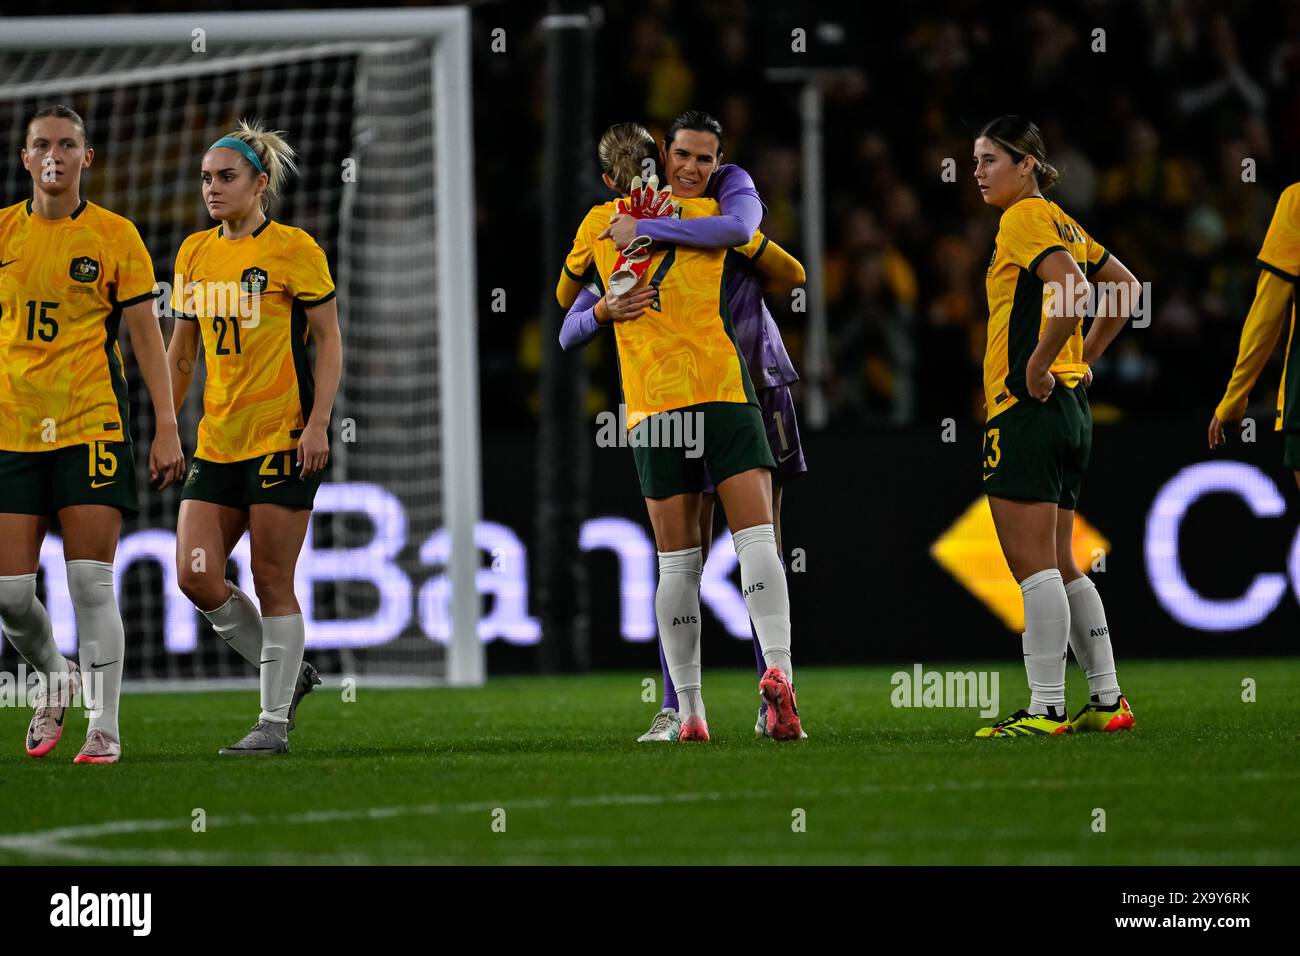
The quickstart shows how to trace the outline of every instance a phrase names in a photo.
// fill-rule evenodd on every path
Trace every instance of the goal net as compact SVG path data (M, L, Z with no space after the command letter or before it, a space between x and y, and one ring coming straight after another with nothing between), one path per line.
M169 292L175 254L186 235L212 226L200 199L199 164L205 148L247 116L284 131L299 155L300 175L290 179L271 217L309 231L329 256L338 291L345 366L331 427L331 458L298 567L296 588L307 622L307 657L323 672L370 682L479 684L484 677L475 580L481 559L473 541L479 497L467 13L455 10L34 19L9 21L0 33L0 202L6 205L30 198L31 179L18 161L28 116L41 106L64 102L82 114L96 158L82 179L82 196L132 220L154 257L156 276ZM183 686L253 676L252 670L219 639L175 585L175 532L180 489L155 490L148 480L148 452L154 429L151 404L132 360L125 325L123 333L142 510L126 520L115 566L128 644L127 677ZM70 655L77 645L60 539L54 530L42 549L39 587L61 649ZM190 454L202 408L200 369L181 415L182 441ZM246 535L227 566L227 576L254 594ZM7 644L0 654L0 668L13 671L19 660ZM165 337L173 324L164 294L158 307Z

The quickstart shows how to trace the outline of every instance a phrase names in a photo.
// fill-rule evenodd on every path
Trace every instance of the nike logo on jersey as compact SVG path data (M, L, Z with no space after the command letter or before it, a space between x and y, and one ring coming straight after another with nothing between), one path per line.
M91 489L97 489L108 486L113 484L115 482L112 480L102 482L91 482Z
M17 259L6 261L0 261L0 268L3 268L17 261L19 261Z
M782 463L794 456L797 452L797 450L790 452L784 456L778 457L778 463Z
M261 486L264 489L271 488L284 483L288 479L283 479L278 481L268 483L267 481L263 480Z

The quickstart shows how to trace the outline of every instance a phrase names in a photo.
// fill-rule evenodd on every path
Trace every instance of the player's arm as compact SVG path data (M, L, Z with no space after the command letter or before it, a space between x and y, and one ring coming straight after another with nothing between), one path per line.
M571 275L566 267L561 273L556 288L556 298L560 306L567 309L571 307L585 287L581 277Z
M184 470L184 456L181 448L168 361L158 319L154 311L154 300L152 296L147 300L128 305L123 311L135 358L152 403L155 423L155 433L151 445L149 459L151 480L160 481L159 490L182 478Z
M1225 425L1240 420L1244 414L1250 392L1279 339L1296 286L1289 280L1268 269L1262 269L1257 284L1256 294L1243 326L1236 362L1225 394L1215 411L1208 429L1208 445L1213 448L1224 443L1223 429Z
M175 319L171 338L167 347L167 362L171 383L174 414L179 415L193 378L200 340L200 334L192 296L192 290L187 289L188 255L189 243L188 239L179 250L176 258L170 304Z
M315 392L313 406L299 441L298 458L301 464L301 475L305 478L324 469L328 459L328 438L327 427L341 377L342 360L341 335L338 320L337 301L332 295L328 300L305 308L311 335L317 348L314 369Z
M595 337L601 326L608 323L608 318L597 314L597 310L603 305L603 299L590 289L582 288L571 303L559 334L559 340L562 350L569 351L583 347Z
M1097 361L1132 316L1142 291L1137 279L1114 255L1107 255L1100 267L1092 272L1092 281L1106 284L1113 293L1103 298L1098 296L1096 313L1084 342L1083 360L1090 366ZM1128 287L1128 296L1121 295L1118 291L1120 286Z
M174 416L179 414L192 381L200 338L197 321L192 317L177 313L172 335L167 347L166 359L171 382L172 400Z
M620 296L610 294L600 297L589 288L584 288L569 309L562 327L559 338L562 349L568 351L583 347L594 338L601 328L615 322L639 318L654 300L655 290L647 285Z
M1261 270L1254 301L1244 324L1237 360L1227 391L1210 422L1208 436L1211 449L1224 442L1223 425L1240 419L1244 413L1250 390L1276 344L1300 275L1300 182L1284 189L1275 207L1273 216L1256 261Z
M594 268L594 248L590 238L591 232L589 226L595 212L594 208L587 215L575 235L571 249L565 260L556 288L556 298L561 307L569 309L588 282L587 276Z
M762 276L764 292L775 295L783 294L806 283L806 274L803 265L776 242L766 237L759 249L751 260Z
M1046 401L1055 384L1050 369L1081 320L1075 313L1071 303L1061 290L1053 299L1058 305L1044 327L1037 346L1028 361L1026 368L1027 387L1031 396L1040 401ZM1040 258L1035 273L1045 285L1052 284L1058 290L1085 288L1088 281L1070 253L1061 247Z
M717 216L682 219L669 218L636 220L629 217L613 217L609 229L598 238L609 236L621 250L636 236L648 236L657 241L707 248L729 248L746 244L759 228L765 208L749 174L739 166L729 165L719 170L716 191L720 208Z

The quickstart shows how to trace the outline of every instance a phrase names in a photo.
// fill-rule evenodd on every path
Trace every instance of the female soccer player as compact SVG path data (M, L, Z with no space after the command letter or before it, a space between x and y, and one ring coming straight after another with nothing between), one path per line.
M1295 284L1300 281L1300 182L1283 190L1257 260L1260 271L1255 299L1244 323L1237 360L1226 393L1210 421L1208 432L1209 447L1213 449L1225 443L1224 427L1239 421L1244 414L1249 394L1269 356L1273 352L1286 319L1290 317L1284 377L1278 392L1275 429L1285 431L1284 464L1294 472L1300 486L1300 385L1292 370L1300 367L1300 356L1295 355Z
M151 477L164 487L182 476L183 463L160 328L152 306L155 282L152 259L131 222L80 197L80 177L94 159L81 116L64 105L39 110L28 123L22 161L33 179L33 198L0 211L0 405L0 485L5 503L0 523L0 620L6 637L38 675L39 685L25 750L36 758L50 753L63 735L66 712L84 679L90 719L86 739L75 763L115 763L120 757L119 705L125 633L115 597L113 565L123 513L138 510L134 459L122 357L116 341L121 320L125 317L139 369L153 402L156 429L149 456ZM52 515L57 515L63 533L67 580L78 631L80 667L59 654L46 610L35 595L39 555Z
M1085 392L1091 368L1130 316L1138 288L1132 274L1043 193L1059 176L1048 163L1037 126L1019 116L1003 116L985 125L975 140L975 179L985 202L1003 210L986 281L990 315L984 370L987 416L984 445L984 486L1005 557L1022 591L1025 608L1024 658L1031 694L1029 707L977 732L976 737L1001 737L1131 729L1135 719L1118 685L1105 612L1095 587L1077 566L1072 557L1073 518L1091 447L1091 413ZM1067 642L1087 675L1091 701L1069 722L1065 710L1065 663ZM1088 277L1116 290L1122 285L1133 294L1103 297L1085 341L1077 295L1087 290Z
M649 310L638 321L617 323L615 331L631 443L659 552L660 576L655 608L664 653L684 716L678 740L708 740L708 731L700 688L699 643L699 584L703 561L700 520L703 490L711 474L728 515L742 576L742 590L767 664L759 688L768 706L767 729L775 739L797 739L802 732L790 684L789 600L773 527L770 472L776 464L767 443L752 382L737 343L722 289L733 262L727 250L682 247L657 250L649 266L647 292L632 292L630 301ZM613 203L594 207L584 219L565 267L563 283L590 276L602 288L607 287L619 250L597 239L609 223ZM654 163L656 151L652 140L626 156L628 176ZM699 439L692 449L684 437L692 428ZM678 439L666 438L676 426Z
M206 368L204 415L198 427L198 443L184 485L176 535L179 587L234 649L261 671L261 712L251 731L221 754L286 754L298 702L320 679L304 660L305 625L293 588L296 562L307 531L312 504L329 456L328 424L341 372L341 346L334 287L324 252L306 232L268 219L267 212L289 174L296 171L292 151L280 134L242 121L237 130L213 143L202 159L202 197L218 227L188 236L177 253L173 305L190 321L179 321L168 349L175 408L180 409L192 378L198 340L202 338ZM246 528L251 534L251 567L259 606L223 575L228 556ZM306 354L309 339L316 342L315 374Z
M766 239L754 252L752 262L762 274L761 281L752 268L734 269L725 291L738 343L757 391L768 440L778 466L773 478L773 510L776 544L781 552L780 506L784 482L806 472L789 385L798 380L777 326L763 300L763 293L782 294L804 282L804 267L776 243ZM746 235L736 246L743 248L756 233L764 209L748 173L736 165L716 165L721 156L722 129L715 119L697 110L682 114L670 127L659 157L661 165L677 176L689 198L709 194L717 197L717 215L688 218L638 219L615 216L607 233L619 232L625 246L638 228L661 239L694 246L723 245L728 239ZM640 316L645 306L635 307L645 289L623 296L598 297L586 288L571 301L578 288L578 277L564 276L556 295L569 310L560 337L565 350L586 345L604 325ZM626 123L613 126L601 137L598 153L606 186L623 196L631 190L631 177L639 172L636 159L655 141L640 124ZM660 645L663 691L661 709L640 742L671 742L680 731L677 694ZM701 509L701 558L707 562L713 531L716 491L711 483L706 487ZM756 632L753 641L760 679L767 668ZM755 726L756 735L767 734L765 702ZM696 138L707 148L700 157L684 147Z

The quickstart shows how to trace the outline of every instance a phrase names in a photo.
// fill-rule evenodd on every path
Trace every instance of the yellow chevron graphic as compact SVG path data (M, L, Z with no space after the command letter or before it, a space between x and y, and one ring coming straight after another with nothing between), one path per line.
M1024 625L1023 603L1020 589L1010 571L1000 548L987 497L981 496L931 545L931 556L1015 633L1022 633ZM1091 573L1097 550L1109 554L1111 543L1080 514L1076 513L1073 538L1073 552L1076 563L1086 572Z

